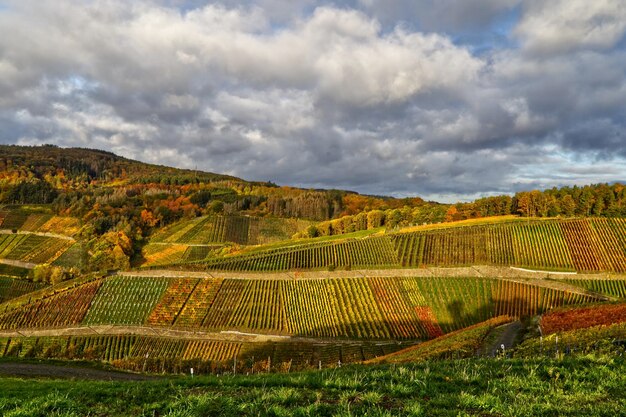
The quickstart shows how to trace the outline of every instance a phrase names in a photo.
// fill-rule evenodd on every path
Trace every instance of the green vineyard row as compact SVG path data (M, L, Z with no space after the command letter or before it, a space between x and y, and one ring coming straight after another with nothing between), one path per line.
M58 258L72 245L72 241L51 237L32 234L0 234L0 258L2 258L37 264L53 262Z
M213 331L232 330L256 333L328 338L335 337L384 340L388 339L405 340L429 339L500 315L519 316L535 315L556 307L594 302L596 297L523 283L489 278L400 277L396 278L340 278L304 280L285 280L197 278L156 278L115 276L86 283L75 288L8 311L0 316L0 329L8 329L106 324L135 326L144 325Z
M279 271L309 269L391 268L408 267L487 265L516 266L553 270L592 272L604 271L613 272L626 272L626 219L591 218L568 220L534 220L429 229L356 239L346 239L339 241L324 241L280 247L228 256L210 258L196 262L185 262L181 256L171 258L169 263L190 269L236 271ZM158 264L166 265L167 261Z
M40 289L46 287L46 284L40 283L35 283L30 281L0 276L0 304L6 301Z
M341 363L361 362L394 352L406 346L395 342L328 343L318 344L295 342L270 342L266 343L234 342L215 340L201 340L125 335L34 337L0 338L0 357L55 358L98 360L108 362L119 367L139 371L162 372L187 372L190 365L195 367L197 373L203 372L232 371L233 367L239 372L256 372L281 371L322 366L335 366Z
M54 233L72 236L80 229L80 222L77 218L69 217L61 217L46 213L36 213L24 210L16 209L2 209L0 212L0 229L28 231L29 232Z
M253 245L269 243L289 239L296 233L304 231L312 222L297 219L263 218L244 216L206 216L190 220L182 221L172 225L158 232L151 238L151 242L160 242L182 244L210 244L230 242L246 245Z

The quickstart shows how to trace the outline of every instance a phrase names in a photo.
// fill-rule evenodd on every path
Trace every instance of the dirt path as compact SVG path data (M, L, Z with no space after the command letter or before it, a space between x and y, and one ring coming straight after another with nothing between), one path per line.
M72 237L68 236L54 233L46 232L32 232L28 231L18 230L16 234L22 234L27 235L29 234L41 236L50 237L66 240L68 240L74 242L77 240ZM0 234L14 234L12 230L8 229L0 229Z
M310 271L258 272L192 271L170 270L166 269L121 271L115 274L132 277L166 277L175 278L184 277L242 279L301 280L315 280L335 278L388 277L482 277L512 279L531 279L535 282L553 282L567 278L575 277L579 279L626 279L626 275L600 273L596 274L577 274L543 271L533 271L508 267L481 266L441 268L436 267L424 268L408 268L360 270ZM561 289L576 290L580 293L581 289L563 282Z
M38 378L71 379L82 379L108 381L139 381L156 379L159 377L120 372L103 370L83 367L44 364L40 364L13 362L2 362L0 365L0 377Z
M2 264L14 266L29 269L33 269L38 264L26 262L21 261L3 258L0 258L0 264Z
M282 335L247 333L232 331L208 332L200 330L189 330L166 327L126 326L100 325L102 326L79 326L49 329L30 329L0 330L0 337L12 338L19 337L46 337L69 336L126 335L133 335L197 340L241 342L253 342L257 343L270 342L318 343L323 344L359 344L372 340L354 339L316 338ZM398 341L391 339L386 339L379 342L386 344L394 343L405 344L410 344L418 341Z
M491 356L498 352L502 352L502 346L504 346L505 350L509 350L514 347L518 335L522 328L522 324L520 320L500 326L492 331L496 338L488 338L487 342L481 347L480 352L481 356Z

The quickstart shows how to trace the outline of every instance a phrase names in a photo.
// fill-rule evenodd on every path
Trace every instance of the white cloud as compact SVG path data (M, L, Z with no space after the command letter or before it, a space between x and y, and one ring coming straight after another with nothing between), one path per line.
M626 30L626 3L622 0L549 0L526 0L524 13L521 20L515 30L515 34L520 37L526 49L530 51L544 54L559 53L579 49L604 49L611 48L622 39Z
M130 3L119 0L100 1L13 1L0 12L0 141L11 143L55 143L68 146L92 146L148 161L229 173L253 179L316 187L342 187L370 193L421 194L427 196L464 196L505 191L532 184L557 184L564 176L577 177L566 168L577 159L586 167L594 157L622 166L626 154L624 93L626 89L623 2L604 0L594 2L562 1L524 1L521 19L514 32L522 46L498 46L476 55L471 46L461 46L452 33L491 24L521 1L397 1L386 15L383 9L390 2L346 0L330 4L300 0L281 11L278 0L224 1L219 5L192 0L181 10L182 0L147 0ZM554 160L540 157L549 151L564 155ZM579 178L588 181L591 171L582 169Z

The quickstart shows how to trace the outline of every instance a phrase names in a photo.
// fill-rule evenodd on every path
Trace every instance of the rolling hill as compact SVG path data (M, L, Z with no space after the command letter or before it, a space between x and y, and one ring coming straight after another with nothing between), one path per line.
M484 345L499 339L500 325L513 321L516 336L526 336L517 354L535 350L537 325L548 330L561 310L606 327L593 332L584 326L556 331L572 343L579 333L586 350L596 340L623 335L623 326L594 309L626 298L626 221L619 216L623 190L619 184L563 191L566 200L585 202L596 193L595 205L549 209L550 203L564 199L555 190L482 199L470 204L445 205L421 200L366 196L340 190L307 190L248 181L229 176L150 165L93 150L4 146L0 169L0 313L0 356L8 358L48 358L104 361L119 368L141 372L178 372L191 366L203 372L259 372L331 367L350 362L401 362L454 358L485 354Z

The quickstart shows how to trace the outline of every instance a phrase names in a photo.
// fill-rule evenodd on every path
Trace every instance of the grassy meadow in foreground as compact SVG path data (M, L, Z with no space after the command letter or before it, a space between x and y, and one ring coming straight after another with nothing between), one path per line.
M79 415L118 416L344 416L355 415L388 416L626 416L626 399L623 389L626 383L626 362L621 358L595 357L590 356L560 360L547 359L515 360L466 360L374 367L353 366L317 372L244 376L214 376L169 378L136 382L111 382L0 378L0 413L4 416L75 416Z

